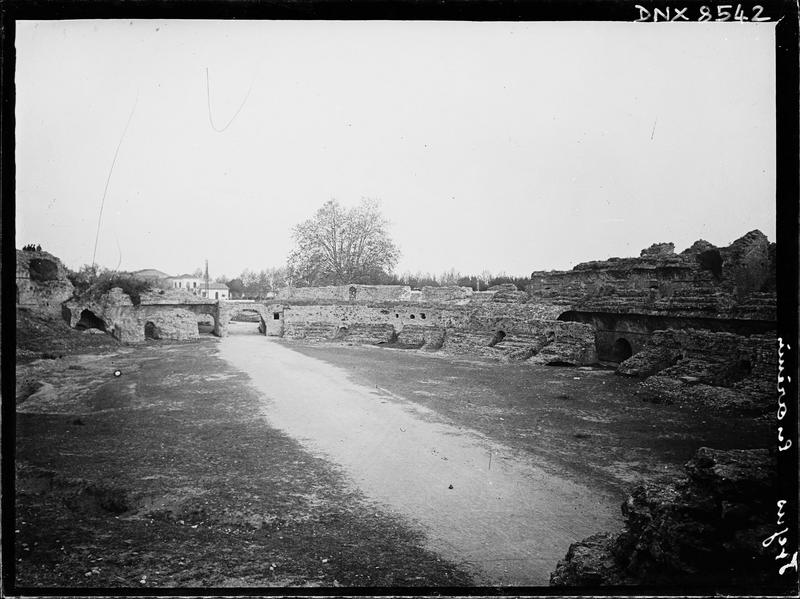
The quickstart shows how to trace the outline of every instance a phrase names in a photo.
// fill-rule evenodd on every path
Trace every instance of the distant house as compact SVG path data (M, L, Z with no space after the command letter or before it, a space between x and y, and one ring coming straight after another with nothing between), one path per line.
M221 283L215 283L209 282L207 286L208 292L204 282L199 294L203 297L208 297L212 299L228 300L230 295L228 285Z
M203 278L187 274L176 277L167 277L167 283L170 288L187 290L195 295L212 299L221 299L226 300L231 296L227 285L221 283L209 282L207 285Z

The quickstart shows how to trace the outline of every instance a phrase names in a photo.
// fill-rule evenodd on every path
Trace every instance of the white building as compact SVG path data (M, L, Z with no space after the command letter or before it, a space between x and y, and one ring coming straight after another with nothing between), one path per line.
M167 281L170 288L187 290L195 295L212 299L221 299L225 300L229 299L229 289L227 285L221 283L211 282L207 284L203 278L199 278L192 275L183 275L176 277L169 277Z

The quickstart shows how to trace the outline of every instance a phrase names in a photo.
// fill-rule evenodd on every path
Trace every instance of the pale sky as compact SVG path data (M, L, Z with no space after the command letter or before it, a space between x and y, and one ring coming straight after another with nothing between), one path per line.
M635 255L654 242L674 241L679 252L700 237L723 246L756 227L775 240L775 102L774 23L554 23L88 20L17 22L16 193L18 246L38 242L73 268L91 262L101 201L115 151L133 109L108 186L96 262L125 270L156 268L171 274L194 271L208 258L212 276L283 265L292 245L291 228L333 197L350 206L367 197L379 199L402 257L395 271L478 273L483 270L527 276L532 270L570 268L580 261ZM224 132L214 131L209 120L207 68L213 124L220 130L240 111Z

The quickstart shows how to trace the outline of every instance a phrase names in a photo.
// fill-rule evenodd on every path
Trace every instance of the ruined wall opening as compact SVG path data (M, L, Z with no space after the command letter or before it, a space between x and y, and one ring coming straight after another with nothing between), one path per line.
M198 333L205 334L209 334L213 333L215 326L215 320L212 314L199 314L197 317Z
M343 339L347 336L348 332L348 327L346 326L339 326L334 336L334 340L339 340Z
M620 363L633 355L632 346L625 338L618 338L614 343L612 349L612 361Z
M144 334L146 339L159 339L160 337L158 329L152 321L147 321L144 327Z
M39 282L53 281L58 279L58 267L56 263L50 260L37 258L29 261L29 272L31 280Z
M280 313L278 312L273 312L273 320L279 320L280 318Z
M260 334L266 334L267 325L260 310L253 308L242 308L242 309L234 313L230 320L234 322L252 323L257 325L257 329Z
M696 258L701 267L706 270L710 270L717 279L721 277L722 273L723 260L718 249L709 249L698 254Z
M495 334L493 338L488 345L489 347L493 347L497 345L498 343L502 342L505 337L506 337L506 333L504 331L500 330L495 333Z
M93 328L101 330L105 332L106 330L106 325L104 321L98 317L89 309L84 309L81 313L79 321L76 323L75 328L79 330L84 330Z

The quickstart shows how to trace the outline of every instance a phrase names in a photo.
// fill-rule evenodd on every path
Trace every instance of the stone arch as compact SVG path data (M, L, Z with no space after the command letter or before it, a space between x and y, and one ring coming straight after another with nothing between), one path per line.
M76 329L83 330L94 328L101 330L105 332L107 331L106 323L93 312L87 308L81 311L79 319L75 326Z
M213 331L200 330L199 323L198 326L198 332L210 332L217 336L223 336L222 329L223 329L221 316L218 303L209 304L205 303L201 304L189 304L181 307L184 307L198 316L207 315L213 319Z
M340 325L337 330L333 338L335 340L340 340L344 339L347 335L349 331L348 327L345 325Z
M623 337L617 338L612 347L612 361L620 363L633 355L633 350L629 341Z
M253 304L234 305L229 308L229 321L236 322L246 322L256 324L260 333L266 335L268 327L267 320L280 320L280 312L270 312L263 304L251 303Z

